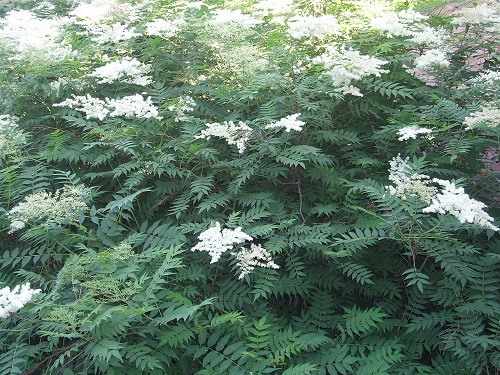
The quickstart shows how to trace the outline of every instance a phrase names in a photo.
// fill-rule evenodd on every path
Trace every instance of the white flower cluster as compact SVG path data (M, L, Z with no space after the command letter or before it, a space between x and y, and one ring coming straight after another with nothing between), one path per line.
M490 127L496 127L500 126L500 101L496 101L488 104L485 104L480 111L475 112L465 118L464 123L469 130L474 128L478 125L484 125Z
M411 36L410 41L411 41L417 44L422 45L432 46L444 48L449 38L445 31L436 29L432 27L428 26L424 26L418 31L414 31Z
M141 118L151 118L162 119L158 114L158 110L152 102L151 97L144 99L142 95L138 94L127 96L120 99L113 99L105 98L105 101L92 97L88 94L85 96L77 96L73 95L73 99L67 99L60 103L54 104L54 106L65 106L85 113L87 119L96 118L102 121L106 116L117 117L121 116Z
M457 188L454 183L446 180L436 179L431 180L445 188L432 199L432 204L428 207L423 209L423 212L430 213L439 213L446 214L448 213L454 216L462 223L468 222L476 224L482 227L496 231L500 230L500 229L491 223L494 219L482 210L487 206L485 204L471 198L465 193L463 188Z
M254 8L264 10L275 14L278 13L282 13L286 12L290 10L293 4L293 0L262 0L254 4Z
M424 52L424 54L416 58L414 62L416 69L427 69L438 66L441 67L446 67L450 65L450 62L448 61L446 53L444 51L436 49L432 49Z
M115 81L121 81L121 82L144 86L150 84L152 81L152 77L145 75L151 71L151 66L143 63L134 58L124 57L123 59L111 62L103 66L97 68L88 76L99 78L98 83L111 83Z
M214 226L203 232L198 237L199 243L190 250L195 251L206 251L211 257L211 263L214 263L218 261L223 253L228 250L233 248L233 246L247 241L251 241L254 239L243 232L241 227L238 227L233 230L227 228L222 230L219 222L216 222Z
M193 112L196 105L196 103L192 97L188 96L182 96L177 99L177 101L174 105L170 105L167 109L175 113L174 121L177 122L189 120L190 116L186 113Z
M409 158L403 160L399 155L390 161L389 180L393 182L395 186L386 186L391 195L395 195L405 200L407 196L417 196L424 202L429 203L437 192L437 188L429 185L431 181L429 176L415 173L412 167L408 163Z
M130 258L136 255L136 254L133 250L131 245L126 243L121 243L114 246L109 249L108 252L102 252L97 254L98 258L101 254L105 258L113 262L121 262L126 261Z
M195 251L206 251L211 257L211 263L216 263L220 258L222 254L236 245L249 241L253 241L252 237L243 232L241 227L238 227L233 230L229 229L221 229L220 223L216 222L214 226L203 232L197 238L201 241L190 250ZM237 265L241 271L239 279L250 273L256 267L272 268L277 269L280 267L274 263L269 252L260 245L251 244L250 249L242 248L235 252L230 253L237 258Z
M231 23L236 23L239 27L248 28L252 28L258 24L262 23L262 21L255 18L248 14L244 14L239 10L219 9L214 12L214 16L211 21L213 25L217 25Z
M158 114L158 110L152 102L151 97L147 97L145 101L141 94L136 94L134 95L126 96L120 99L110 99L106 98L109 107L114 108L114 111L110 113L110 117L116 117L120 116L142 118L151 118L162 119Z
M54 107L62 106L71 108L85 113L87 119L97 118L102 121L109 113L109 109L106 107L106 103L98 98L93 98L88 94L85 96L77 96L73 95L73 99L67 99L60 103L53 104Z
M82 25L86 30L87 34L95 35L90 39L98 44L112 43L131 39L140 35L129 24L139 18L139 9L140 5L134 5L124 2L122 3L115 0L94 0L89 3L82 3L70 13L79 19L78 23Z
M11 58L15 60L25 60L38 63L42 62L51 63L58 62L63 60L72 54L72 50L71 46L62 44L61 27L68 19L39 19L32 12L25 10L9 12L4 19L0 21L0 45L16 54Z
M484 70L483 70L475 77L469 82L474 83L476 83L490 85L500 85L500 71Z
M217 52L217 57L218 61L217 68L222 72L226 72L230 71L243 76L250 76L260 71L264 70L268 67L269 63L259 48L255 46L247 44L237 45L229 47L225 46Z
M153 19L153 20L145 24L146 31L146 35L153 36L159 36L165 38L169 38L174 36L181 30L181 26L185 25L185 21L181 19L177 19L172 21L170 21L163 19Z
M376 18L371 21L371 27L388 33L388 37L406 37L408 40L421 46L427 46L429 49L415 59L414 63L416 69L423 70L436 67L446 67L450 64L447 58L447 52L449 48L449 35L444 31L430 26L422 22L428 19L428 17L412 10L406 10L398 13L392 12L387 13L381 17ZM409 73L415 73L415 71L410 69Z
M357 51L350 49L346 49L343 44L340 49L332 48L328 48L326 52L320 56L313 59L312 62L316 64L323 64L326 70L325 74L331 77L336 91L345 95L349 94L357 96L363 96L359 89L353 85L354 82L371 75L379 77L382 73L386 73L389 71L379 68L388 62L366 55L362 55Z
M35 6L31 9L39 11L41 10L44 11L51 11L57 8L56 7L54 4L47 0L39 2L36 6Z
M500 71L497 71L485 69L477 72L478 74L474 77L467 81L457 86L457 90L462 91L472 89L477 92L480 91L482 95L484 100L490 100L498 97L500 86Z
M66 186L62 189L59 189L53 194L47 191L42 191L25 197L24 202L19 203L7 213L7 217L11 220L11 233L24 228L26 224L31 221L44 227L48 227L54 225L62 225L77 221L80 215L89 208L83 198L88 195L88 189L83 186Z
M70 14L78 18L83 25L96 24L111 21L116 18L125 19L132 21L139 19L139 13L140 5L135 5L125 2L120 2L116 0L94 0L84 2L80 1L79 4Z
M240 121L237 125L232 121L224 121L224 124L216 123L206 123L206 129L202 130L201 135L194 137L200 139L209 139L213 136L220 138L224 138L229 145L236 145L238 149L239 153L243 153L246 148L246 142L248 142L252 130L249 126L244 123Z
M404 127L400 129L397 132L400 137L397 139L400 141L405 141L411 138L412 139L416 139L417 135L422 134L431 134L433 130L426 128L421 128L417 125L414 125L410 126Z
M242 248L238 251L234 253L230 253L237 259L237 266L240 268L241 272L238 279L242 279L251 272L257 267L270 268L279 269L279 266L273 261L270 253L264 248L260 245L251 244L250 249Z
M495 9L486 4L482 4L472 8L465 8L457 12L456 13L457 17L452 20L452 24L460 25L475 24L496 24L500 23L500 13Z
M140 34L136 32L126 24L123 24L119 22L116 22L112 24L104 24L88 25L87 30L90 34L94 34L96 36L91 37L91 40L100 45L107 43L113 43L121 41L129 40L136 37L140 35Z
M95 0L89 3L82 2L72 11L69 13L80 19L84 20L88 23L99 23L109 19L114 13L118 7L118 3L114 0Z
M422 22L428 19L429 17L410 9L397 12L387 12L378 17L375 18L370 21L370 26L381 31L387 32L388 37L399 36L412 36Z
M375 18L370 23L372 27L381 31L387 32L389 38L396 36L403 37L408 37L410 41L420 45L424 45L439 48L443 48L448 44L449 36L443 31L429 26L422 21L428 20L428 17L412 10L405 10L397 13L393 12L389 12L380 17Z
M16 159L19 154L21 148L27 144L27 140L26 135L19 127L17 123L19 119L14 116L4 115L0 115L0 160L7 158L12 159Z
M397 13L393 12L389 12L379 17L373 19L370 23L371 26L376 29L387 32L389 37L396 36L411 36L418 30L418 26L421 22L426 20L429 17L409 9L411 10L405 10Z
M10 313L15 313L19 310L31 300L33 296L41 292L41 289L31 289L29 282L21 286L17 286L11 291L9 287L5 287L0 290L0 319L8 317Z
M288 29L287 31L290 36L295 39L300 39L310 37L315 37L322 40L325 36L332 35L338 32L338 23L335 17L331 15L324 15L319 17L309 16L295 16L288 20Z
M298 131L302 131L302 126L306 123L302 121L297 119L300 114L301 113L296 113L283 118L276 122L274 122L265 126L265 129L281 128L285 128L285 132L290 132L292 130Z
M198 41L220 52L224 48L229 48L234 51L238 47L243 45L246 38L254 33L254 27L263 22L247 14L243 14L241 10L219 9L211 13L213 17L204 21L203 28L198 35Z
M458 188L452 182L435 178L431 180L429 176L415 173L413 169L408 163L409 157L404 160L399 155L391 160L389 172L389 180L393 182L396 186L386 186L386 189L392 194L404 199L408 196L418 196L421 200L430 205L421 211L425 213L435 213L450 214L454 216L462 223L474 223L485 228L496 231L500 230L491 223L494 219L482 210L486 207L483 203L471 198L465 193L463 188ZM437 184L445 188L439 189L434 186L430 186L431 183Z

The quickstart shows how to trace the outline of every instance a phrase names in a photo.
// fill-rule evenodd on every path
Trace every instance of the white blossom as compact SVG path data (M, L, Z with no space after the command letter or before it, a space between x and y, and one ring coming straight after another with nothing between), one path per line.
M123 242L110 248L107 253L102 252L98 254L106 254L105 256L110 260L113 262L119 262L126 261L130 258L136 255L136 254L133 250L131 245Z
M499 229L492 224L493 218L482 210L486 207L483 203L471 198L465 193L463 188L458 188L452 182L435 178L431 180L429 176L415 173L413 169L408 163L409 157L404 160L399 155L391 160L389 172L389 180L393 182L395 186L387 186L386 189L392 194L404 199L408 196L418 196L421 200L430 205L421 211L425 213L435 213L450 214L454 216L462 223L473 223L488 229L498 231ZM443 188L439 188L430 185L432 183L440 185Z
M8 115L0 115L0 160L8 158L14 160L19 156L21 148L27 144L27 134L23 132L23 130L19 128L17 121L20 119L16 117Z
M463 9L456 12L456 17L452 20L452 24L460 25L473 24L479 24L500 23L500 15L496 9L492 8L488 4L483 4L475 7Z
M347 49L342 45L340 49L332 48L328 48L326 52L320 56L313 59L312 62L316 64L323 64L326 70L324 74L328 75L332 78L332 82L335 90L345 95L350 94L357 96L363 96L359 89L352 84L367 76L378 76L389 71L379 68L388 62L366 55L362 55L357 51L351 49Z
M158 110L152 102L151 97L147 97L146 100L139 94L134 95L126 96L120 99L112 99L106 98L107 105L112 109L114 109L110 114L111 117L116 117L120 116L142 118L151 118L162 119L158 114Z
M203 44L220 52L225 48L235 50L239 47L243 46L246 38L254 33L254 27L263 22L247 14L243 14L241 10L219 9L212 12L213 17L204 21L203 26L198 35L198 41Z
M398 17L399 20L405 24L419 23L420 22L427 20L429 17L421 13L417 12L412 9L406 9L408 10L403 10L397 13Z
M140 36L140 34L136 32L126 24L123 24L119 22L116 22L112 24L98 24L90 26L87 26L87 31L91 34L96 35L91 37L92 41L99 45L107 43L115 43L121 41L129 40L138 36Z
M91 40L97 44L112 43L131 39L140 35L132 28L130 28L130 23L139 19L140 4L134 5L124 2L119 2L116 0L94 0L89 3L80 3L70 14L76 16L78 20L76 23L80 24L86 29L86 33L92 35Z
M397 14L393 12L391 12L371 20L370 25L374 28L378 30L387 32L388 37L397 36L408 36L412 34L411 29L405 23L399 22L399 18Z
M230 23L236 23L240 27L247 28L251 28L258 24L262 23L262 21L254 18L251 15L242 13L241 10L218 9L214 12L214 16L211 20L211 23L215 25L225 24Z
M416 58L414 62L416 68L425 70L437 66L442 67L446 67L450 65L450 62L448 61L446 53L444 51L436 49L432 49L424 52L424 54Z
M469 82L473 83L477 83L489 85L500 85L500 71L484 70L483 70L475 77Z
M69 14L76 16L77 18L84 19L88 22L95 23L99 23L108 19L113 15L113 9L119 6L116 0L96 0L89 3L82 2Z
M279 266L273 261L270 253L264 248L260 245L251 244L250 249L242 248L234 253L230 253L238 260L237 265L240 269L241 272L238 279L242 279L243 278L257 267L270 268L279 269Z
M500 71L497 71L485 69L484 70L478 71L476 76L456 87L460 91L472 89L475 91L480 91L483 96L483 100L493 99L498 97L500 85Z
M138 14L141 4L135 5L125 2L120 2L116 0L94 0L90 2L81 2L70 14L80 19L83 25L97 24L110 21L116 18L126 19L129 21L134 21L139 18L139 14Z
M106 103L98 98L93 98L88 94L85 96L77 96L73 95L73 99L67 99L60 103L53 104L54 107L62 106L71 108L85 113L87 119L97 118L102 121L110 112L108 108L106 107Z
M177 19L172 21L157 18L145 24L146 31L146 35L153 36L160 36L166 38L172 37L176 35L181 29L180 27L185 24L185 21L181 19Z
M97 68L88 76L99 78L98 83L110 83L117 81L139 85L149 85L152 81L152 77L145 75L151 71L151 65L144 64L134 58L124 57L123 59L111 62L103 66Z
M184 4L187 9L191 8L196 9L201 9L202 5L203 6L207 4L203 1L194 1L192 2L187 2Z
M31 222L41 225L43 227L49 227L53 225L62 225L76 222L81 214L86 211L88 207L84 199L89 193L88 189L82 186L67 186L52 193L44 191L29 195L20 203L13 208L7 213L7 217L11 220L11 229L9 233L12 233L18 230L23 229L26 223Z
M272 13L283 13L290 10L292 5L293 5L293 0L262 0L257 3L253 5L256 9L260 9L268 11Z
M239 153L243 153L246 148L246 142L248 142L252 129L241 121L237 125L232 121L224 121L224 124L216 123L206 123L206 129L202 130L201 134L199 136L195 136L195 138L200 139L200 138L209 140L213 136L225 139L228 144L237 146Z
M217 57L218 63L216 67L219 71L224 72L230 71L243 76L250 76L267 68L269 64L268 60L265 57L260 49L256 46L245 44L243 45L227 46L223 46L223 48L218 48Z
M9 233L12 233L22 229L26 226L26 223L23 221L17 220L15 220L11 222L10 226L11 230L10 229Z
M295 39L300 39L310 37L315 37L321 39L328 35L332 35L338 32L338 23L335 17L331 15L324 15L319 17L309 16L297 16L293 17L288 20L288 29L287 31L290 36Z
M423 209L423 212L430 213L439 213L446 214L448 213L454 216L462 223L473 223L485 228L497 231L500 229L491 223L494 219L482 210L487 206L485 204L469 197L469 195L465 193L463 188L457 188L454 183L446 180L437 179L433 179L434 182L444 187L432 200L432 204L426 208Z
M39 3L34 7L31 9L38 10L42 10L44 11L53 10L56 8L54 4L49 1L43 1Z
M370 23L371 26L376 29L387 32L389 37L396 36L409 36L413 35L422 21L426 20L428 17L410 9L411 10L405 10L398 13L393 12L389 12L379 17L373 19ZM417 28L414 28L416 24Z
M175 112L174 122L187 121L189 118L188 112L193 112L196 105L196 103L192 97L188 96L182 96L177 99L175 104L169 106L168 109L170 111Z
M410 9L397 13L393 12L389 12L380 17L373 19L370 24L374 28L387 33L388 37L409 37L409 40L417 44L435 47L444 48L447 46L449 39L448 35L442 30L431 27L423 22L428 19L428 17Z
M422 174L415 173L412 167L408 163L409 158L403 160L399 155L390 161L389 180L394 183L394 186L385 186L391 195L395 195L405 200L409 196L417 196L424 202L429 203L437 192L437 188L433 186L430 186L431 181L429 176Z
M0 290L0 318L4 318L8 317L10 313L15 313L19 310L31 300L33 296L41 292L41 289L31 289L29 282L25 284L20 286L13 287L12 292L9 287L5 287Z
M416 140L417 135L422 134L428 134L432 133L432 130L427 128L421 128L417 125L414 125L410 126L404 127L400 129L397 132L400 137L397 139L400 141L405 141L411 138Z
M67 99L60 103L54 104L54 106L65 106L85 113L87 119L96 118L102 121L107 116L116 117L121 116L141 118L151 118L162 119L158 114L158 110L154 105L149 96L146 100L139 94L127 96L120 99L115 99L105 98L105 101L92 97L88 94L85 96L73 96L73 99Z
M432 27L428 26L423 26L422 28L413 32L411 36L410 41L420 45L424 45L442 48L446 48L449 38L447 34L442 30L436 29Z
M265 129L281 128L285 128L285 132L290 132L292 130L298 131L302 131L302 126L306 123L300 120L297 120L298 116L300 116L300 113L296 113L283 118L276 122L274 122L265 126Z
M42 62L51 63L62 61L73 54L71 46L62 44L62 38L61 27L68 22L67 18L39 19L31 12L26 10L10 11L0 23L0 46L3 46L14 53L13 60L26 60L34 63L38 63Z
M211 257L211 263L217 262L225 251L232 249L236 245L248 241L252 241L253 238L243 232L241 227L238 227L233 230L227 228L222 230L220 225L217 221L214 226L201 233L197 238L201 241L190 250L195 251L206 251Z
M484 125L490 127L498 127L500 124L500 101L496 101L488 104L485 104L480 111L475 112L468 116L464 119L464 123L467 127L467 129L472 129L478 125Z

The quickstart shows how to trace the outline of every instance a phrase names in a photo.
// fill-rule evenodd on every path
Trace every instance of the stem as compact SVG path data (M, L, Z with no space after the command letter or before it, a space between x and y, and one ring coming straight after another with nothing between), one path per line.
M303 198L300 183L301 185L301 177L298 168L294 168L294 174L296 178L296 184L298 189L299 197L299 212L301 216L302 220L302 224L305 224L305 218L302 211L303 203Z
M75 346L79 344L79 341L75 343L71 344L52 354L45 358L31 369L22 373L21 375L28 375L33 373L41 366L52 358L53 358L69 350Z

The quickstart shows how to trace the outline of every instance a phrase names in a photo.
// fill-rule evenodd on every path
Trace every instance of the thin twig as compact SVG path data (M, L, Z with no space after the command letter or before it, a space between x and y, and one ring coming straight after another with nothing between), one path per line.
M297 180L296 179L296 184L298 189L299 197L299 212L301 216L302 219L302 223L305 224L305 218L302 211L303 203L303 198L300 183L301 185L301 177L299 172L297 168L294 168L294 173Z
M45 358L31 369L22 373L21 375L28 375L33 373L41 366L49 360L54 357L58 356L63 353L67 351L78 344L80 343L78 342L72 344L67 346L56 352Z

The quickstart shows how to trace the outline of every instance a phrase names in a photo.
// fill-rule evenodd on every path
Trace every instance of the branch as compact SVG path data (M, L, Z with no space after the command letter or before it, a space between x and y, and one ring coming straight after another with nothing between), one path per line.
M33 373L41 366L49 360L54 357L58 356L63 353L67 351L78 344L80 343L78 342L74 342L76 343L71 344L52 354L44 359L39 363L36 365L31 369L22 373L21 375L28 375Z
M299 211L302 219L302 223L305 224L305 218L303 214L302 207L303 209L303 198L300 183L301 185L301 178L300 173L297 167L296 166L293 170L296 178L297 179L296 184L298 189L299 197Z

